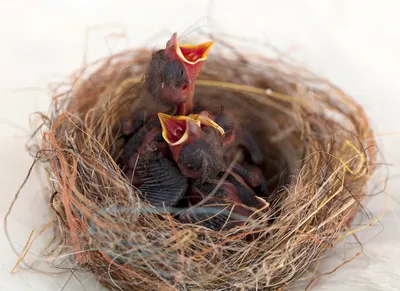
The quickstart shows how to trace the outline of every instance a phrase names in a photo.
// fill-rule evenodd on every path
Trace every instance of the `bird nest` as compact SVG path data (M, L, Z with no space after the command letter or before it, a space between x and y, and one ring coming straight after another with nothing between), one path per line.
M257 141L262 147L265 162L261 166L267 181L269 207L261 214L250 218L243 224L227 230L215 230L199 225L179 222L166 208L152 206L142 200L136 188L132 186L115 161L122 145L118 137L121 121L133 119L131 108L142 87L141 79L148 66L152 51L142 49L125 51L94 63L77 73L67 89L61 85L54 94L52 107L40 131L43 136L39 156L49 173L49 181L55 191L51 197L50 204L57 216L58 226L50 252L67 255L74 269L89 268L103 284L115 290L282 290L304 274L337 241L352 232L351 223L365 195L367 181L373 169L375 154L368 121L363 110L355 101L329 82L288 62L270 59L254 55L245 57L217 42L215 51L208 58L197 79L194 99L196 104L207 108L222 106L232 112L242 128L257 137Z

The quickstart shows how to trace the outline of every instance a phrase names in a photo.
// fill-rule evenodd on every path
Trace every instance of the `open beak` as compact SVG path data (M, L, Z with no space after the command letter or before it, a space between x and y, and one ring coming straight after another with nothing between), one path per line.
M200 114L192 114L188 116L195 120L198 120L202 126L210 126L216 129L218 133L219 133L221 137L225 135L225 133L224 129L215 122L212 119Z
M184 62L190 65L194 65L198 63L203 62L207 59L207 55L213 44L212 41L202 43L197 45L185 44L179 44L177 40L177 33L174 33L171 38L167 43L167 49L173 49L176 55Z
M157 113L161 124L162 130L162 135L166 142L171 146L175 146L185 143L189 138L189 132L192 127L198 127L200 130L201 122L193 119L187 116L172 116L162 113Z
M157 113L161 124L162 130L162 135L166 142L171 146L176 146L185 143L190 137L194 136L200 132L202 127L209 126L215 128L222 138L225 133L224 129L211 119L201 115L197 114L192 114L188 116L172 116L167 114L161 113Z

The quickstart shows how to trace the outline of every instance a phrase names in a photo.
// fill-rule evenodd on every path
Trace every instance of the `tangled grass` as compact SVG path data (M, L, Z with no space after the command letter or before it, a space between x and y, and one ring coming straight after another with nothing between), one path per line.
M222 43L217 43L221 49L215 55L211 54L196 83L195 103L205 106L224 106L234 113L242 126L256 135L267 159L263 169L268 181L270 206L265 213L249 218L246 224L228 231L214 231L197 225L181 224L165 209L152 207L139 199L137 191L127 180L115 162L122 145L118 135L123 120L128 122L134 118L131 113L143 85L142 78L152 53L143 49L125 51L94 63L78 73L66 90L64 85L54 95L52 107L38 134L43 135L39 158L49 174L49 182L55 190L49 202L57 215L57 231L49 252L56 256L66 254L74 268L89 268L102 282L113 290L282 290L304 274L335 242L355 232L351 225L352 218L362 206L368 179L375 167L375 147L368 121L362 108L352 99L328 81L320 78L290 63L252 55L245 58L237 52L222 53L223 49L230 50Z

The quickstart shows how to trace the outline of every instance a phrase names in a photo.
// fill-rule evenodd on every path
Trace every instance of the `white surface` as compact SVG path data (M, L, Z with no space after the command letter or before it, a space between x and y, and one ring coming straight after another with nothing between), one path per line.
M400 1L275 1L121 1L12 1L0 0L0 125L2 136L0 147L0 218L2 219L15 192L24 178L32 160L25 152L24 146L29 128L28 115L35 110L47 110L49 99L45 89L49 82L60 80L82 64L86 29L97 25L104 27L90 30L88 41L90 59L95 59L109 53L105 40L111 33L126 33L129 39L108 38L110 46L116 50L146 44L157 45L149 36L160 34L164 36L158 44L163 44L170 33L174 31L182 32L195 23L197 27L207 25L213 32L222 29L229 33L266 41L283 50L290 51L294 57L306 63L316 72L328 78L354 96L366 109L376 133L383 134L378 140L390 168L391 179L388 184L392 195L389 209L381 223L385 227L376 226L360 234L365 244L364 255L321 282L313 290L400 290L400 229L399 225L400 209L400 185L397 177L400 173L399 134L385 134L399 131L400 85ZM9 272L17 260L5 239L1 223L0 230L0 290L61 290L70 275L46 275L20 270L12 276ZM24 190L11 218L13 242L20 251L33 227L40 227L46 216L46 203L32 178L28 188ZM382 210L385 196L381 195L372 199L367 208L376 215ZM96 290L100 287L89 274L79 275L87 290ZM63 290L84 290L73 276ZM336 259L344 257L345 251L341 248L334 252ZM34 258L39 255L33 249L29 256ZM38 241L38 250L45 241Z

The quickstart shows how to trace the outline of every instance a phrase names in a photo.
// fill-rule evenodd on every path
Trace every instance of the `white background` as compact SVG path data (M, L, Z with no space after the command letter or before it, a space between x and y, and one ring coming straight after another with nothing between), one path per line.
M366 109L375 132L379 135L378 142L390 169L391 178L388 185L391 195L389 208L381 223L359 234L365 244L364 254L316 286L314 290L400 290L400 235L399 218L400 214L399 193L400 156L399 152L400 138L396 132L400 130L400 1L345 1L341 0L319 1L228 1L107 1L103 0L73 1L60 0L48 1L13 1L0 0L0 128L1 132L0 155L0 219L4 216L15 192L24 178L32 160L23 147L29 132L29 114L35 110L47 110L49 102L46 86L51 82L61 80L83 63L86 39L89 59L93 59L110 54L105 38L114 51L144 45L151 47L163 44L172 31L184 32L189 26L202 27L207 26L213 32L221 31L270 43L308 65L317 73L330 79L349 93ZM0 230L0 291L13 290L61 290L70 274L58 275L46 275L20 269L15 275L9 273L17 259L6 241L1 223ZM12 240L19 251L25 243L31 230L40 226L48 215L47 205L33 177L28 188L23 191L10 220ZM94 290L100 288L88 273L79 276L85 289L73 277L66 285L64 290ZM353 245L347 244L330 253L330 257L323 261L323 266L335 266L334 262L350 255L343 250ZM371 198L367 208L377 216L383 208L386 195ZM124 33L130 38L118 39L106 36ZM28 257L40 259L34 247ZM45 241L38 241L36 249L40 249Z

